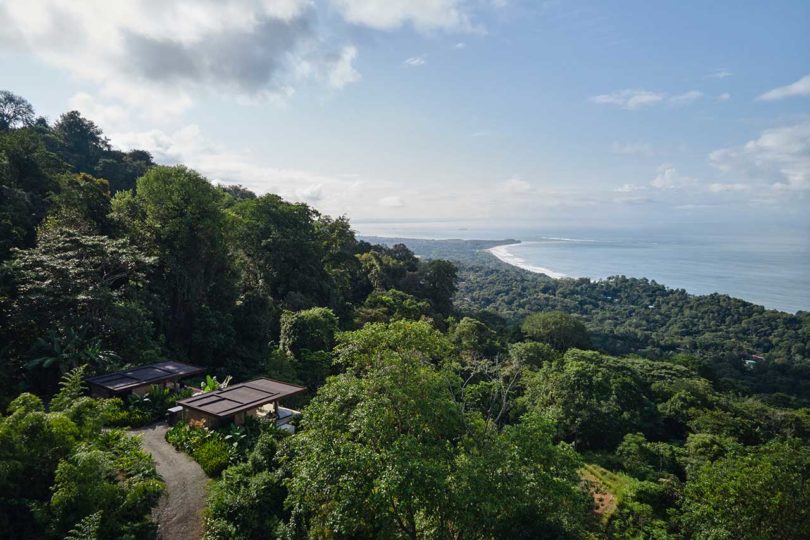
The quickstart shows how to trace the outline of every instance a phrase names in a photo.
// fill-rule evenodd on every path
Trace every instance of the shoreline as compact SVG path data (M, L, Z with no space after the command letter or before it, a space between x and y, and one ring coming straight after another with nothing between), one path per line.
M571 277L565 274L543 267L529 264L523 259L510 253L508 248L520 245L526 245L528 242L505 244L494 247L484 250L494 256L501 261L512 266L531 272L542 274L554 279L559 279Z

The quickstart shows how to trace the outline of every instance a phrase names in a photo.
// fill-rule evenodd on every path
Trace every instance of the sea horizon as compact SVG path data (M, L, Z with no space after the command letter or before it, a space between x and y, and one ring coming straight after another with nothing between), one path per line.
M683 289L693 295L724 294L772 309L790 313L810 310L810 276L805 270L810 267L810 247L803 233L785 230L755 231L710 230L705 228L663 227L651 231L623 228L606 229L602 228L555 229L455 227L446 223L417 223L375 224L373 231L361 225L359 234L383 237L431 240L455 239L470 240L503 240L507 242L486 250L489 254L507 264L554 278L587 278L598 280L617 275L649 279L673 289Z

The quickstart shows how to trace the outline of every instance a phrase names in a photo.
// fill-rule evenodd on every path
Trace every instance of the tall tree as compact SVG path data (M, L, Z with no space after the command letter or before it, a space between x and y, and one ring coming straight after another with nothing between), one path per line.
M8 91L2 90L0 93L0 131L10 129L31 126L34 122L35 115L33 107L27 100Z
M53 127L54 132L60 140L59 153L76 171L91 174L95 173L95 166L105 151L110 149L109 143L98 126L90 120L83 118L77 110L62 114Z
M107 369L117 356L133 362L154 353L153 331L142 288L153 260L124 239L114 240L101 236L84 235L70 230L56 228L41 235L36 249L14 251L14 257L6 266L12 288L9 297L0 300L0 309L9 316L1 331L8 351L14 361L4 366L10 372L5 375L14 381L23 375L33 387L47 393L55 389L56 381L62 373L83 363L89 363L93 369ZM26 363L32 371L24 368Z
M273 299L288 309L299 309L322 305L333 305L335 300L333 288L323 262L324 256L323 247L316 233L315 220L317 213L305 204L294 204L286 202L276 195L269 194L253 199L243 200L229 210L231 216L230 229L232 247L236 253L242 270L244 287L263 290Z
M552 444L550 427L539 417L526 418L520 425L501 432L483 430L483 419L476 413L466 413L452 390L462 384L457 374L424 361L450 345L424 322L399 321L389 327L377 323L342 337L341 352L347 373L330 378L304 412L302 432L289 440L284 459L291 475L287 483L293 528L313 538L347 537L364 538L535 538L539 536L580 536L589 508L578 488L577 461L571 450Z
M235 298L233 276L224 236L224 215L221 208L222 193L196 172L181 166L153 168L138 180L135 193L120 192L113 198L113 217L118 224L149 251L159 257L159 279L155 284L165 301L167 310L163 330L174 350L183 355L188 355L211 365L224 361L220 354L231 348L233 337L231 314Z
M420 296L429 300L436 311L443 315L449 315L453 310L452 299L457 290L457 269L454 264L448 261L436 259L428 262L419 268Z
M34 244L36 227L51 205L50 196L60 188L56 177L65 171L65 166L53 152L48 151L40 136L34 130L13 130L5 132L0 131L0 260L7 259L11 247L29 247Z

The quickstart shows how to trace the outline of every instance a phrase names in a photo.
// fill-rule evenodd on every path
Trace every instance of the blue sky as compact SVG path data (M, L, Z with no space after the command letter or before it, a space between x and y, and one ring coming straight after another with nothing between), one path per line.
M185 162L217 182L232 183L310 203L325 213L350 215L360 230L373 221L435 221L479 227L579 225L634 227L667 224L777 225L810 233L810 4L806 2L713 2L457 0L199 0L110 2L57 0L0 0L0 86L27 97L48 119L74 107L98 123L116 146L146 148L162 163Z

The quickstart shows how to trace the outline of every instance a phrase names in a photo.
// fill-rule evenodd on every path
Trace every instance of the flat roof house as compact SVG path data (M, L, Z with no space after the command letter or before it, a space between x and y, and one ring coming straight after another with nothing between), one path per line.
M204 373L206 369L199 367L175 361L166 361L158 363L136 367L131 369L90 377L86 379L91 395L95 397L119 397L135 393L140 395L147 394L152 385L165 386L173 384L184 378Z
M302 394L307 391L305 387L265 378L260 378L218 390L201 394L178 401L177 405L183 408L182 417L184 421L204 421L206 426L216 426L232 421L238 425L243 424L247 415L261 417L275 415L277 425L284 425L297 412L280 406L279 402L283 399Z

